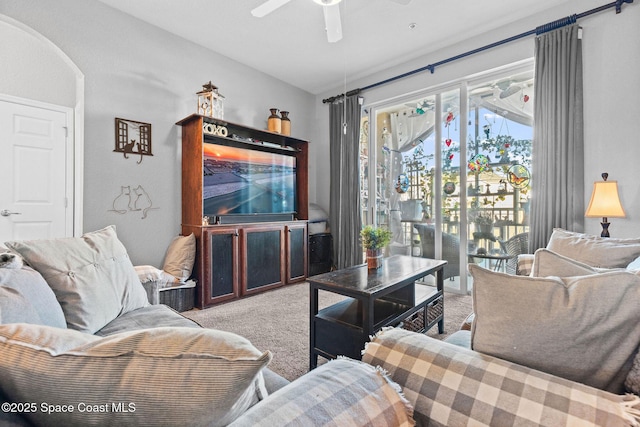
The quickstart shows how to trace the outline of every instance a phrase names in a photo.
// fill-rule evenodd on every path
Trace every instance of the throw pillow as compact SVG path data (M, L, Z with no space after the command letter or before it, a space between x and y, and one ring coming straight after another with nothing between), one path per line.
M15 323L19 323L44 324L38 313L30 302L19 293L16 289L0 286L0 324Z
M625 268L631 261L640 256L640 238L619 239L617 238L602 238L602 237L567 231L562 229L554 229L546 248L552 251L570 258L587 264L593 267L610 268Z
M531 275L534 277L546 277L550 276L567 277L588 275L611 271L613 269L605 269L593 267L581 262L556 253L547 249L542 248L537 250L534 255L534 261Z
M473 278L473 302L475 317L472 328L472 346L474 350L615 393L621 393L624 389L623 383L629 371L640 340L640 311L637 307L640 296L640 277L625 271L614 271L586 276L561 278L555 277L541 278L509 275L488 270L472 264L468 268Z
M132 331L101 338L75 331L25 324L0 325L0 379L0 392L14 402L29 402L37 405L37 411L23 414L36 425L205 425L218 426L227 425L266 394L261 371L271 361L271 352L259 352L248 340L232 333L200 328L157 328Z
M412 417L413 409L411 405L402 395L400 386L392 381L379 369L365 363L346 358L340 358L331 361L313 370L250 409L229 427L280 426L354 426L402 427L415 425Z
M0 286L9 289L14 289L15 293L5 292L1 310L1 323L33 323L62 328L67 328L65 317L61 307L54 293L42 276L42 275L30 267L24 266L20 269L0 269ZM26 311L22 312L16 306L22 306Z
M88 233L78 238L67 238L27 241L6 242L5 244L23 256L33 268L39 272L53 290L65 316L68 327L93 334L121 314L148 305L146 293L139 280L123 244L118 240L114 226L109 226L104 229Z
M186 281L191 275L195 261L196 247L196 241L195 236L192 232L189 236L178 236L173 239L166 252L164 264L162 269L182 282Z

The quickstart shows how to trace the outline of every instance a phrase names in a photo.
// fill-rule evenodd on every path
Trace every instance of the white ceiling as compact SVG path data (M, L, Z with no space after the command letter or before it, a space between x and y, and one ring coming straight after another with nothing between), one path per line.
M343 0L340 6L342 19L343 39L336 43L327 43L322 7L310 0L293 0L263 18L252 17L250 11L266 0L99 0L104 3L138 18L314 94L319 94L342 86L346 75L349 81L422 56L439 49L572 0L440 0L412 0L407 6L388 0ZM447 58L432 58L425 65ZM408 27L415 22L414 30Z

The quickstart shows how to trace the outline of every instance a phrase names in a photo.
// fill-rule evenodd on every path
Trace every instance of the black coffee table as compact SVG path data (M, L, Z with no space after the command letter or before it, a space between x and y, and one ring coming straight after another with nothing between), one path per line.
M385 326L396 326L408 317L431 304L443 303L443 269L448 261L397 255L383 259L383 267L378 270L369 270L366 264L309 277L310 289L310 369L315 369L319 355L329 359L342 355L357 359L361 359L361 352L371 336ZM318 290L333 292L349 297L342 301L318 311ZM439 334L444 332L444 316L443 312L428 323L425 315L424 331L438 323ZM415 283L418 279L436 273L436 287Z

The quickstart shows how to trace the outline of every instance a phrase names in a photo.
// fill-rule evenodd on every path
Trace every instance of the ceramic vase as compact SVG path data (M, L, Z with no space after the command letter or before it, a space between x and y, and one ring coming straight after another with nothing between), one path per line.
M282 135L290 136L291 134L291 122L288 116L289 112L287 111L281 111L281 131Z
M281 119L279 115L278 117L278 109L276 108L271 108L270 110L271 114L268 118L268 130L271 132L277 133L281 133Z

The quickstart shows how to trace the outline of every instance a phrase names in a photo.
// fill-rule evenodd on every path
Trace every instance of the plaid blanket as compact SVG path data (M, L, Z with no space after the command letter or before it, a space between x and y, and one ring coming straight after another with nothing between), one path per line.
M414 407L414 417L418 425L429 426L586 426L633 426L638 424L624 408L623 396L619 396L535 370L443 342L423 335L400 329L385 328L367 346L363 353L363 361L386 370L393 380L403 387L404 394Z

